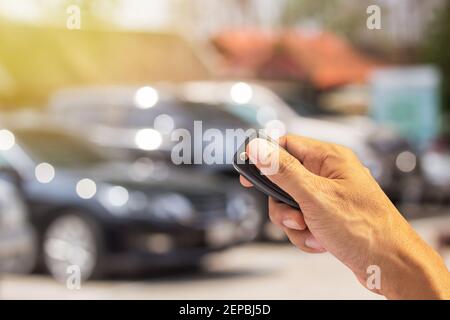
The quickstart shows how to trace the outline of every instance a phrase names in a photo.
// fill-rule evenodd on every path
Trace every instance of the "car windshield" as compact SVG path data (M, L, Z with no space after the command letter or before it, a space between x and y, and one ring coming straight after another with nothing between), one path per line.
M134 126L151 125L156 117L161 114L167 114L171 116L174 121L176 127L181 128L186 127L190 127L195 120L210 122L219 122L226 124L233 124L240 127L248 125L243 119L226 110L224 106L211 104L197 103L182 101L177 101L175 102L160 103L150 110L141 110L137 109L133 112L127 113L125 121L127 125Z
M335 115L339 115L339 112L327 109L323 107L317 103L310 103L300 98L292 97L282 97L285 103L289 105L296 113L302 116L309 117L315 117Z
M251 105L226 104L225 106L229 112L233 114L235 116L240 118L241 120L251 124L254 126L260 126L261 124L258 120L258 112L261 108L257 106ZM266 119L269 120L274 120L272 119Z
M63 167L82 167L94 165L104 161L104 158L95 152L89 144L69 135L58 132L34 130L15 130L14 133L21 145L35 161L43 162L47 162L53 165Z
M106 113L104 109L99 108L97 112L98 116L92 116L93 109L90 109L89 114L85 114L82 118L88 121L94 119L98 122L108 125L124 127L152 127L156 117L162 114L166 114L171 117L176 128L191 128L193 121L199 120L205 123L219 123L234 127L247 127L250 121L247 118L235 113L226 106L221 104L213 104L192 102L177 100L162 101L152 108L146 109L141 109L133 107L129 107L117 108L117 106L111 107Z

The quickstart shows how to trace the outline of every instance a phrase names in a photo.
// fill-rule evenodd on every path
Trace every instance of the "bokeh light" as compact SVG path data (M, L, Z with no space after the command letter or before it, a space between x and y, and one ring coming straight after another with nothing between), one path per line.
M3 130L0 130L0 150L1 150L5 151L11 149L15 144L15 138L14 134L10 131L5 129L1 129Z
M143 109L147 109L152 107L158 102L159 98L159 96L157 90L151 87L147 86L139 89L137 91L134 98L137 107Z
M137 132L135 136L135 143L137 147L143 150L154 150L160 147L162 143L162 138L161 134L157 131L153 129L148 128L146 129L142 129Z
M405 151L400 153L399 153L396 159L396 165L399 170L406 173L413 171L415 169L417 160L415 154L409 151Z
M158 116L157 116L154 121L154 128L158 131L164 134L170 134L173 130L175 125L172 117L166 114L162 114Z
M76 186L76 191L79 197L83 199L89 199L95 196L97 189L96 183L90 179L85 178L79 181Z
M115 186L110 188L107 195L109 203L115 207L119 207L123 206L128 202L129 198L129 194L128 190L121 186Z
M152 175L154 171L154 167L155 167L152 159L143 157L138 159L130 166L129 173L132 179L136 180L137 181L142 181L146 179Z
M35 171L35 176L38 182L45 184L50 182L54 179L55 175L55 170L53 166L51 164L47 163L41 163L36 166Z
M245 104L250 102L253 96L253 90L249 84L242 82L238 82L232 86L230 91L231 99L236 103L241 104Z

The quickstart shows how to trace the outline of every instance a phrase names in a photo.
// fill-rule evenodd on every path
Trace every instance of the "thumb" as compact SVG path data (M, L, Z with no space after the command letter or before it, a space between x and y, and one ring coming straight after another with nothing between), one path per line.
M311 181L315 176L303 166L298 159L294 157L285 150L276 144L265 139L257 138L250 141L247 148L247 153L251 161L264 175L299 202L310 195L310 191Z

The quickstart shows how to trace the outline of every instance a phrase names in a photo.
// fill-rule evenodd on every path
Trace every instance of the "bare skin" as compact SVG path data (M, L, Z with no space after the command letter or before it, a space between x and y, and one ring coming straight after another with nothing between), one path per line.
M284 136L278 142L285 150L258 138L250 142L247 151L250 158L263 173L269 162L277 161L278 169L276 173L268 175L268 178L288 193L299 203L301 210L296 210L269 197L269 213L271 221L282 228L292 243L300 249L309 253L329 252L352 270L363 286L367 287L368 266L377 266L381 272L381 289L370 289L390 299L450 299L450 274L440 256L419 237L387 197L367 169L360 162L353 152L344 147L297 136ZM241 176L241 183L248 188L252 185Z

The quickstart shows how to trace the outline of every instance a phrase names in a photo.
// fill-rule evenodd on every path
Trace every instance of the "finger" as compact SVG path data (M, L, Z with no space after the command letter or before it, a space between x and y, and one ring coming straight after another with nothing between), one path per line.
M293 245L299 248L303 251L310 253L322 253L327 251L316 239L309 230L297 231L299 230L294 230L287 228L282 228Z
M307 226L304 219L303 214L301 211L281 202L269 196L269 216L271 221L278 226L292 229L297 230L306 230Z
M324 142L310 138L294 135L286 135L281 137L280 137L278 141L279 145L289 152L292 155L303 163L307 158L315 158L317 159L330 152L334 145Z
M249 188L249 187L253 187L253 184L246 179L245 177L241 176L240 177L240 182L242 186Z
M318 176L329 178L333 178L342 177L344 173L352 172L349 170L337 170L338 167L352 165L356 162L360 163L360 161L351 149L341 145L323 142L309 138L293 135L288 135L280 138L279 140L279 144L292 155L299 160L306 169Z
M258 138L251 140L247 147L247 152L251 161L256 165L261 172L282 189L299 201L310 196L313 192L314 187L312 181L315 176L310 172L304 168L300 161L279 146L264 139Z

